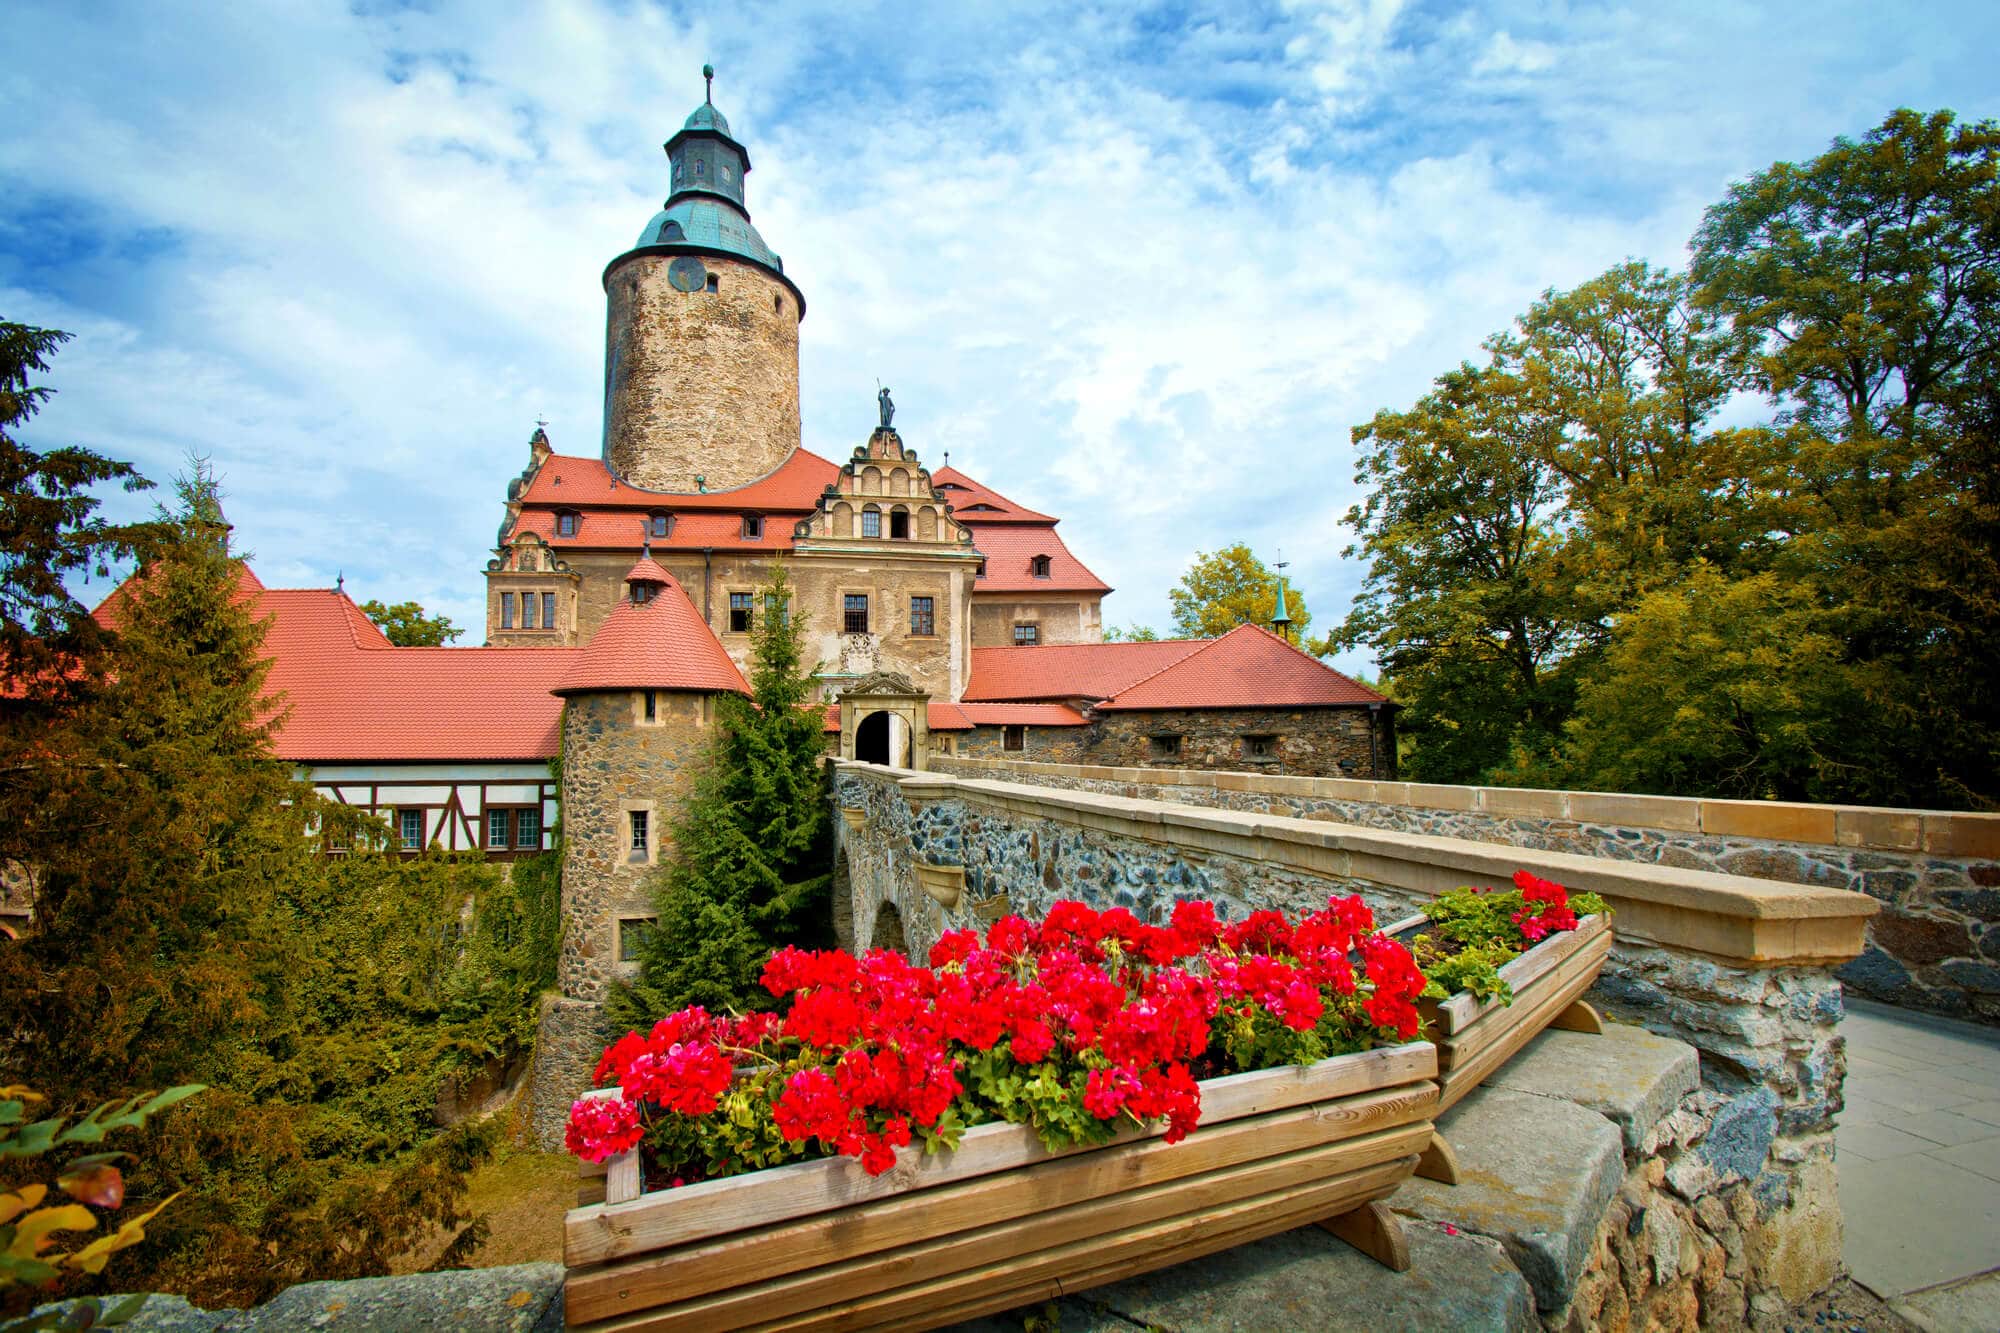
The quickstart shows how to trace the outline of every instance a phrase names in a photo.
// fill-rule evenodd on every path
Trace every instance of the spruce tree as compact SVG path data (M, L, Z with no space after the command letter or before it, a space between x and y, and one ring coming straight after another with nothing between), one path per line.
M674 854L654 885L657 922L641 947L639 977L612 995L611 1014L620 1023L639 1026L689 1004L744 1009L768 1000L755 981L770 950L786 943L817 946L830 942L831 835L823 760L826 750L821 710L812 701L812 670L804 663L802 637L790 610L792 588L782 564L777 564L761 598L761 614L753 627L752 698L729 695L718 698L716 735L690 796L673 826Z

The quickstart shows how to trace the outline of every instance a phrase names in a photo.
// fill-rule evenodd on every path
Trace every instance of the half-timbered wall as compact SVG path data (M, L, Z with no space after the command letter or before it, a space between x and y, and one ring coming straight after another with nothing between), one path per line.
M401 848L409 855L431 848L449 851L482 850L494 859L511 859L549 849L559 806L557 786L546 763L512 763L327 765L306 770L321 796L376 814L391 823L392 845L402 845L403 811L414 811L422 821L421 848ZM494 812L504 812L507 847L490 843ZM523 844L524 812L531 812L532 843Z

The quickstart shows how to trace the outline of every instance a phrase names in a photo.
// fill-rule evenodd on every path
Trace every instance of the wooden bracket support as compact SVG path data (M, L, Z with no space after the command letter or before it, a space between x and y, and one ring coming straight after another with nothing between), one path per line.
M1457 1185L1460 1180L1460 1170L1455 1151L1441 1135L1433 1131L1429 1142L1421 1154L1415 1173L1418 1177L1449 1185Z
M1395 1272L1406 1272L1411 1266L1409 1244L1402 1219L1383 1202L1376 1200L1334 1217L1319 1220L1317 1225Z
M1550 1028L1596 1035L1602 1033L1604 1025L1601 1015L1587 1001L1575 1000L1549 1023Z

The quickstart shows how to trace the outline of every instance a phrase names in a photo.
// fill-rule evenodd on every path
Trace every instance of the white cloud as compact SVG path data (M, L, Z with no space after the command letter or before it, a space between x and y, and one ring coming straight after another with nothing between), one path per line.
M1321 627L1335 621L1360 579L1336 519L1354 499L1349 429L1382 407L1406 404L1547 286L1580 282L1630 254L1672 264L1701 210L1735 176L1865 129L1898 102L1992 114L1980 51L2000 32L1983 7L1892 16L1857 3L1821 7L1809 28L1749 7L1715 6L1667 21L1656 8L1499 5L1443 11L1386 0L1223 9L1185 26L1165 12L1025 6L936 11L921 25L850 5L758 6L690 22L657 5L564 0L510 13L448 0L359 16L344 8L81 11L52 1L9 20L34 56L0 81L0 116L36 131L0 138L0 315L75 329L38 435L86 442L164 479L190 446L212 452L232 494L231 514L270 582L330 583L337 569L359 595L417 599L477 627L484 558L537 415L567 453L598 446L603 264L627 246L666 191L661 143L700 96L699 64L717 63L717 99L752 152L751 210L809 300L802 352L807 445L838 457L866 435L877 378L893 385L911 443L1064 520L1068 542L1119 591L1109 619L1165 624L1166 591L1192 552L1245 537L1268 556L1282 543Z

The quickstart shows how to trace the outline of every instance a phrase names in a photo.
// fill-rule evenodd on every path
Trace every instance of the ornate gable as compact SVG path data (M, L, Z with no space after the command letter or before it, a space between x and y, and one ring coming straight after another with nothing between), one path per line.
M795 538L799 543L877 543L972 551L972 533L951 517L951 507L934 486L929 472L891 427L875 429L866 444L857 448L821 496L814 515L796 525Z

